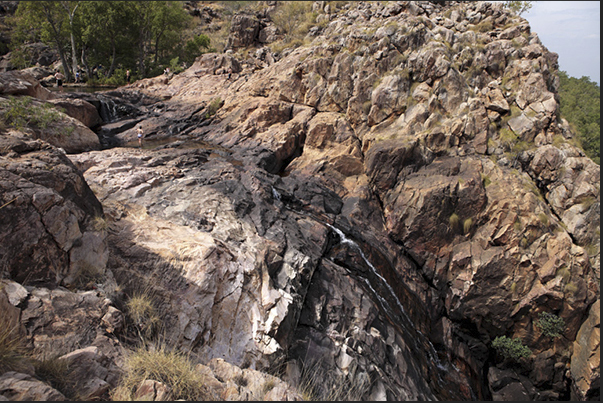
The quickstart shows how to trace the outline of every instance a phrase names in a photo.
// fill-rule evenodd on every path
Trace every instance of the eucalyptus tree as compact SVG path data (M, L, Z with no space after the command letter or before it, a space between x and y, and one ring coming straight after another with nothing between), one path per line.
M66 45L70 34L69 17L61 3L56 1L20 1L13 20L17 29L25 35L27 31L38 31L42 41L49 43L54 43L58 52L65 75L68 81L72 79L72 72L67 61L66 52Z
M80 4L80 1L61 1L60 4L66 12L68 19L69 25L69 29L71 48L72 70L74 76L78 68L77 57L77 52L76 48L74 30L75 30L74 23L74 19L76 15L77 10Z
M110 78L119 66L130 69L137 67L138 76L144 77L162 64L169 64L171 59L182 55L192 27L192 18L185 10L182 1L60 1L20 1L14 20L16 29L15 42L12 46L16 50L20 45L41 40L52 45L58 52L67 80L72 80L73 75L78 68L78 57L88 76L91 77L94 66L104 65L105 77ZM71 65L67 62L71 57Z
M152 36L154 41L154 63L158 64L162 56L170 57L178 53L178 49L184 40L182 36L185 31L192 27L192 18L183 8L180 2L170 1L158 1L153 4L151 27Z
M82 3L82 27L81 42L82 54L81 61L87 71L88 76L92 75L90 65L109 64L105 75L109 77L113 74L118 63L132 64L132 38L135 33L132 22L136 17L136 12L133 2L127 1L87 1Z

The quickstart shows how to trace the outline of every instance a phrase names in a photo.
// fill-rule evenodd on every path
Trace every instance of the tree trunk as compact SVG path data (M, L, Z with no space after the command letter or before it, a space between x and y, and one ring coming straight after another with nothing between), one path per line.
M77 56L76 50L75 41L73 33L70 34L70 35L72 51L72 70L74 75L74 77L78 69Z
M88 79L90 79L92 75L91 69L90 68L87 62L85 52L86 47L84 44L82 47L81 60L82 64L84 67L86 71L86 75Z
M116 47L114 41L112 41L112 58L110 67L107 74L107 77L111 77L113 74L115 66L116 56Z
M61 62L63 68L66 81L70 81L72 77L66 57L64 51L60 45L60 43L57 43L57 45Z

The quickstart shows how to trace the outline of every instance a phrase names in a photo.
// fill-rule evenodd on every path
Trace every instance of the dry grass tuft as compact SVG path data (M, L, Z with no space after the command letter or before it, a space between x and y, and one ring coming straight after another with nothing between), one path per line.
M126 304L128 318L131 320L141 340L147 340L153 336L159 329L161 324L161 320L157 312L152 294L152 293L143 291L134 293L129 299Z
M188 356L180 352L168 350L165 346L156 347L150 346L144 346L132 352L126 357L125 372L118 387L114 390L112 398L115 401L130 401L136 398L135 394L138 387L144 380L154 380L162 383L171 389L172 400L199 401L217 400L217 397L206 387L204 376L195 369L195 365Z
M302 365L301 373L299 383L297 387L303 399L307 401L360 401L370 388L371 383L368 375L365 377L359 376L352 380L346 374L338 374L328 370L319 361Z
M0 320L0 374L9 371L16 371L18 372L25 371L30 361L24 339L14 327L8 325L6 320Z

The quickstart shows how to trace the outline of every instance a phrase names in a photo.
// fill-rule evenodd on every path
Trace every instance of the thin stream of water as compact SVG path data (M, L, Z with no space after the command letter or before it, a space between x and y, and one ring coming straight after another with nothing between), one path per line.
M338 235L342 244L346 244L353 248L359 255L370 269L375 278L379 280L381 284L388 293L388 297L395 302L400 314L396 314L387 300L376 291L367 278L359 276L377 298L381 304L384 311L393 319L399 317L402 323L402 328L408 332L411 329L420 335L425 344L422 344L420 340L407 333L409 337L407 341L413 342L416 351L425 351L428 355L429 359L435 364L438 369L437 373L438 379L441 383L444 382L439 371L447 371L451 370L459 371L453 366L451 367L441 362L433 345L425 335L413 325L404 308L394 291L388 283L386 279L377 272L377 270L367 258L358 244L345 236L341 230L327 223L324 223ZM360 273L354 273L356 276Z

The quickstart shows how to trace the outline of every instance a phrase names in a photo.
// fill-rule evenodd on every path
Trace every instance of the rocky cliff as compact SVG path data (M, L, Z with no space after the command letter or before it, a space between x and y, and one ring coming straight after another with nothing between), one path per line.
M399 2L349 2L337 10L326 2L314 2L317 23L301 45L274 52L258 44L277 33L266 11L240 15L232 26L228 52L205 54L181 74L146 79L96 96L73 95L52 101L98 134L99 140L69 151L41 132L5 131L0 137L0 247L4 320L24 336L34 357L61 356L82 372L78 385L86 396L107 399L120 383L128 348L159 340L174 349L191 353L217 400L299 400L308 369L321 376L312 393L324 397L333 385L348 392L337 398L380 400L592 400L599 398L599 285L600 169L573 143L574 134L559 115L557 55L546 50L525 20L489 2ZM32 369L14 368L0 375L0 394L8 398L64 395L35 379ZM157 317L135 318L127 303L142 294L152 296ZM155 401L172 398L157 378L134 391ZM503 337L520 340L530 353L518 358L492 344ZM556 333L545 332L543 316L562 322ZM144 147L139 149L134 128L140 123L145 131Z

